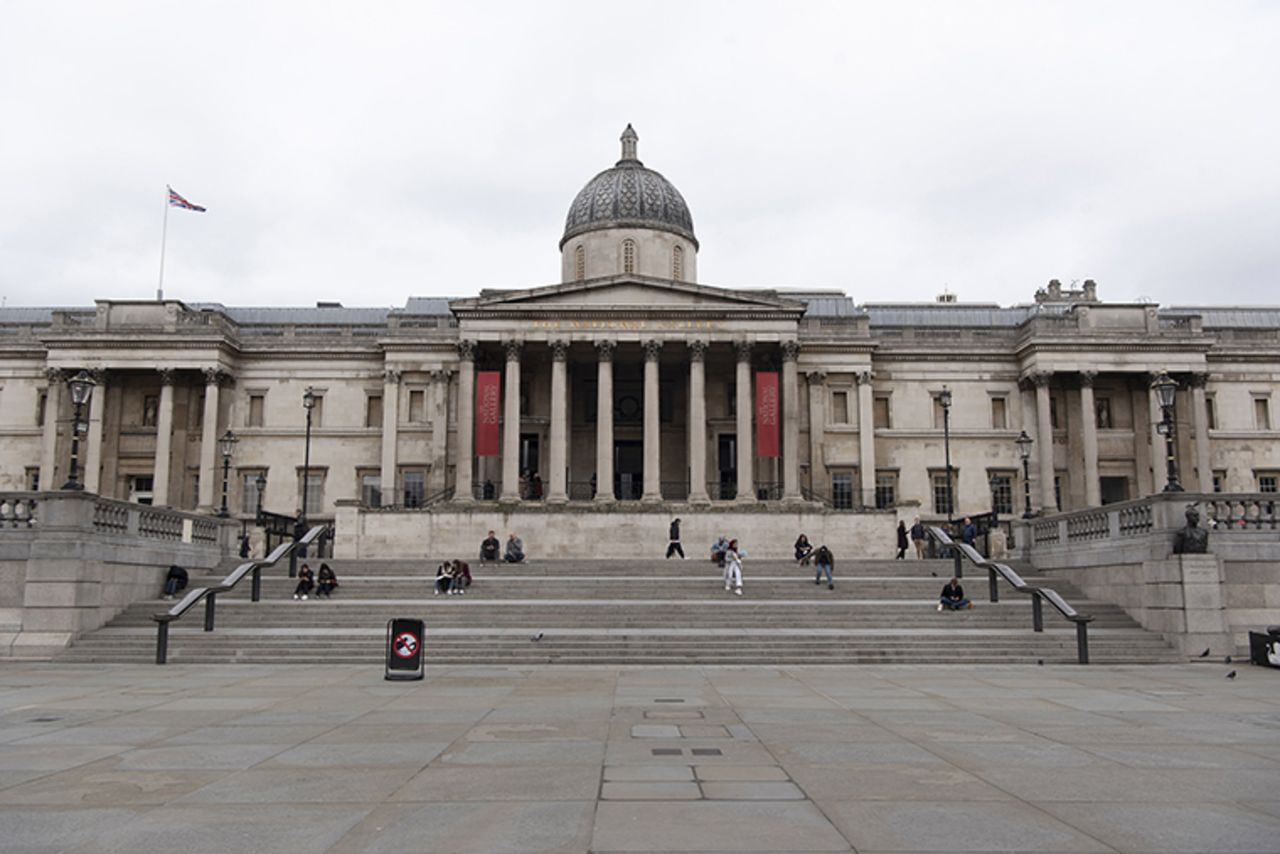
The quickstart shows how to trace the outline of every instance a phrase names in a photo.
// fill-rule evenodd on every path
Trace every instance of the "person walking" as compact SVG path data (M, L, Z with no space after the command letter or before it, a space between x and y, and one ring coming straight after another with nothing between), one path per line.
M686 559L681 543L680 526L681 519L676 518L670 523L669 532L669 544L666 553L666 558L669 559L674 554L678 553L682 560Z
M897 553L895 559L900 560L905 559L906 551L908 547L908 532L904 521L900 520L897 529Z
M821 577L825 573L829 591L834 589L833 577L834 559L831 551L824 543L812 554L816 570L815 577L815 585L820 584Z
M927 534L924 526L918 516L913 519L913 524L910 530L910 536L915 548L916 554L918 559L926 559L926 554Z
M725 591L732 590L737 595L742 596L742 569L741 562L743 555L738 548L738 543L737 539L731 539L724 554L724 569Z

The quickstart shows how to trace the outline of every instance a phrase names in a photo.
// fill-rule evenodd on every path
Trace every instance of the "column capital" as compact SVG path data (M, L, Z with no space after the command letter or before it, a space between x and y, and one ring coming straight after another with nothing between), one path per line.
M202 371L206 385L219 385L223 382L224 372L215 367L205 367Z
M1053 373L1048 371L1038 371L1027 374L1027 380L1035 387L1047 387L1053 379Z
M1202 389L1206 387L1209 379L1209 374L1206 372L1194 372L1189 375L1188 383L1193 388Z
M515 361L519 361L521 357L524 342L516 340L508 340L503 343L506 357L506 361L510 362Z
M599 362L611 362L617 342L609 339L601 339L594 342L597 352Z
M797 360L801 346L799 342L795 340L788 340L781 343L782 358L784 362L792 362Z
M553 361L558 362L563 362L567 361L569 346L569 342L558 339L549 342L548 345L551 350Z
M432 370L429 375L431 383L439 383L448 384L455 370L446 367L438 369Z
M96 368L88 369L88 374L94 382L96 386L101 387L106 384L107 376L107 370L104 368L98 367Z
M46 378L49 384L61 384L65 382L67 374L65 370L58 368L47 368L45 371Z
M176 372L174 368L158 368L157 370L160 376L161 384L164 386L171 386L175 384Z
M402 373L400 370L394 369L388 369L384 371L384 384L393 385L397 385L401 382Z
M825 384L827 380L827 374L825 371L815 370L806 373L806 378L810 386L821 386Z
M475 357L477 343L473 340L459 340L456 345L460 360L466 361L474 361Z
M1080 386L1092 388L1098 375L1098 371L1088 370L1078 372L1078 381Z
M654 339L650 339L643 342L642 346L644 354L645 361L658 361L663 343L662 341Z
M750 362L753 351L753 342L749 341L739 341L734 344L736 355L737 362Z
M692 362L704 362L708 346L708 342L701 339L695 339L686 342L690 360Z
M874 378L874 373L868 370L856 373L854 376L856 383L860 386L869 386Z

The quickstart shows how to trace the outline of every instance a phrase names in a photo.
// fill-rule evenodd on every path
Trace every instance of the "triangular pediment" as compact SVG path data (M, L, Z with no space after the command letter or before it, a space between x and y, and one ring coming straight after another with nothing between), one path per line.
M772 291L741 291L677 281L630 276L600 279L513 291L485 291L478 298L453 302L453 310L538 309L572 310L575 306L587 310L615 308L638 308L655 311L692 309L802 311L804 303L782 298Z

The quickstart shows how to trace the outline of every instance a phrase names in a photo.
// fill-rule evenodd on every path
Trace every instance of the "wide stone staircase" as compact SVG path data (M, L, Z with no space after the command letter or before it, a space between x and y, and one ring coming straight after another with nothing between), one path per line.
M1033 633L1030 598L1003 586L999 603L989 603L985 573L963 579L973 610L939 613L936 597L952 572L951 561L837 560L835 590L814 583L813 570L785 560L746 560L743 597L725 592L719 568L706 560L535 560L519 566L471 563L475 581L465 596L433 596L435 565L421 560L329 560L341 583L332 599L293 600L294 581L278 568L263 578L262 601L250 602L248 582L218 597L215 632L204 632L200 605L173 626L169 643L170 663L283 662L317 663L382 661L387 621L394 617L422 618L427 628L425 651L427 664L472 663L520 665L542 663L658 664L1075 663L1075 628L1045 604L1043 633ZM1076 591L1056 581L1050 584L1080 611L1095 617L1089 628L1091 660L1097 664L1176 661L1175 653L1159 635L1143 630L1117 606L1087 600ZM104 628L84 635L61 659L80 662L141 662L155 659L156 626L150 617L172 604L160 598L132 605Z

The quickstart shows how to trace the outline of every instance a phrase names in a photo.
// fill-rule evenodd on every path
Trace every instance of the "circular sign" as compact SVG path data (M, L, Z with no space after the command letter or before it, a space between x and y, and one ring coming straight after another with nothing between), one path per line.
M419 642L417 636L411 632L403 632L396 636L393 642L393 649L396 655L401 658L410 658L417 652Z

